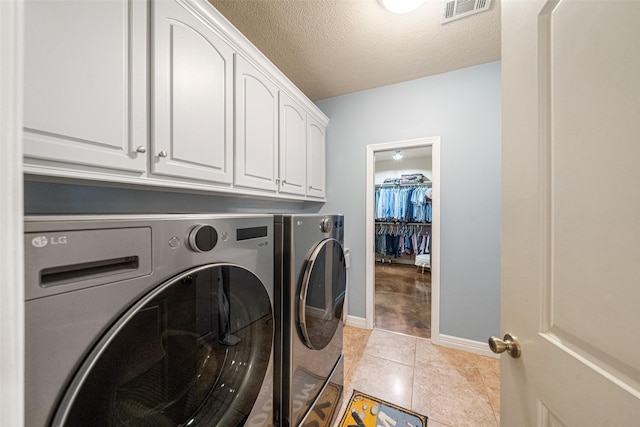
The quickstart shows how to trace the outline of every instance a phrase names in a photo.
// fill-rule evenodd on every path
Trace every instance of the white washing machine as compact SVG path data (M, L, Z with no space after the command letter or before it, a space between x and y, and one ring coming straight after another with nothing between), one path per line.
M26 311L26 377L25 410L27 427L58 426L272 426L273 422L273 344L274 330L273 307L273 216L174 215L162 216L31 217L25 219Z
M342 402L343 385L344 379L342 343L343 333L343 310L346 288L346 268L343 248L344 234L344 220L342 215L301 215L275 215L275 242L276 332L276 368L274 397L276 402L276 424L282 426L330 426Z

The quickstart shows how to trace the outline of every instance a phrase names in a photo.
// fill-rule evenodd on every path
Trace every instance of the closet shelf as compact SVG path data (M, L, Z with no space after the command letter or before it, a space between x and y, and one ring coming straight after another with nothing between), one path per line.
M393 183L381 184L377 184L376 183L375 188L384 188L403 187L408 187L412 186L417 187L421 187L425 186L430 187L432 186L432 181L427 181L429 182L413 183L401 183L397 184Z

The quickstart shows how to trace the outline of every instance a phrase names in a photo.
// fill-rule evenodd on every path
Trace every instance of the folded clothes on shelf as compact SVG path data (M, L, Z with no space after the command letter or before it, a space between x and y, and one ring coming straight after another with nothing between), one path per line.
M382 182L385 184L399 184L401 183L401 179L399 178L387 178Z
M401 183L421 183L425 181L426 177L421 173L415 173L411 174L402 174L400 179Z

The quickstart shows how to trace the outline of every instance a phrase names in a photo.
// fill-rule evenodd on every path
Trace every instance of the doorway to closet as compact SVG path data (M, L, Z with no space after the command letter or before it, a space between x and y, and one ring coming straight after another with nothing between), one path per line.
M422 139L367 145L367 267L366 271L367 309L367 326L422 338L438 338L439 300L439 198L440 157L439 136Z
M430 338L431 308L431 269L430 262L432 207L432 199L431 146L427 146L376 152L375 157L375 215L375 294L374 298L375 312L374 323L376 328L423 338Z

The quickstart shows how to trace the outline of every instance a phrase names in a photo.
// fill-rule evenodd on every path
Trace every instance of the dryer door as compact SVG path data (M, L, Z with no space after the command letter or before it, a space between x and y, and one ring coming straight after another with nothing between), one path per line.
M306 263L300 294L299 308L298 312L301 332L305 343L311 349L320 350L327 346L333 337L342 318L342 314L346 287L346 268L344 252L338 240L331 238L320 242L313 251Z
M63 399L52 425L75 426L205 426L272 425L272 409L271 405L273 317L271 300L262 282L251 272L238 266L227 264L210 264L190 270L157 287L128 310L101 339L80 368Z

